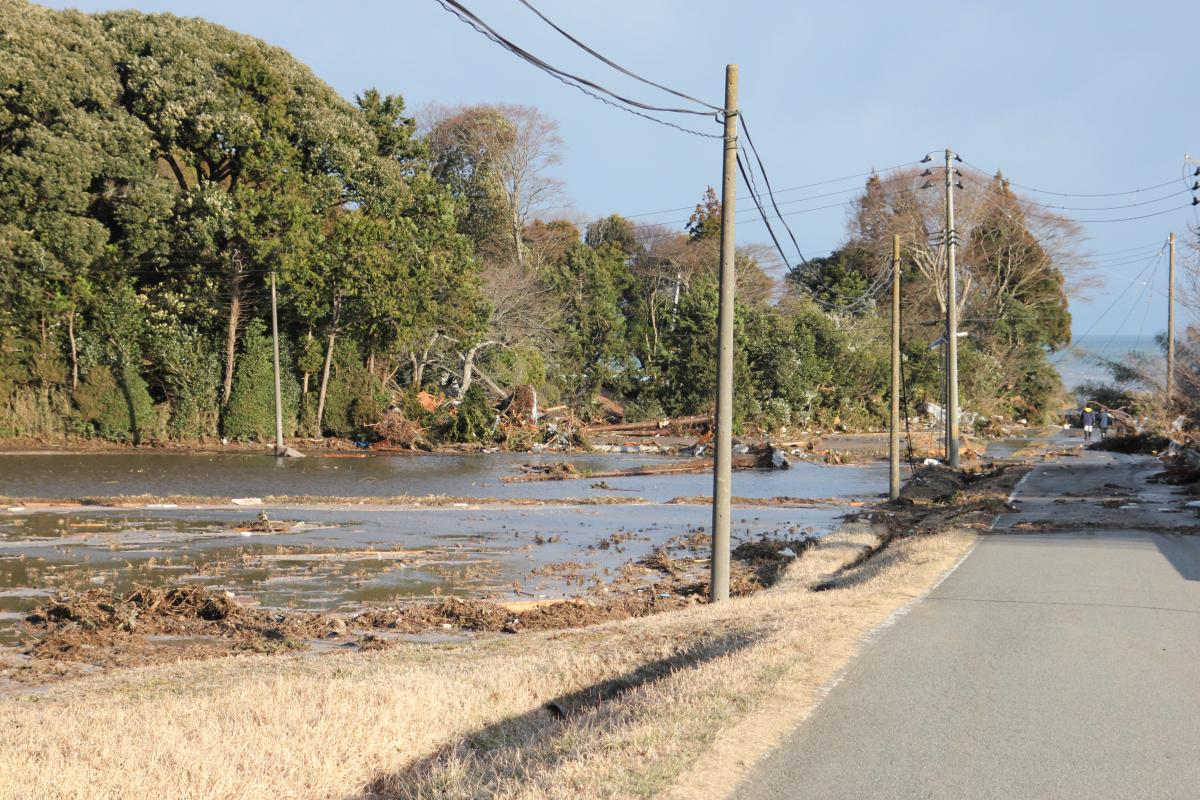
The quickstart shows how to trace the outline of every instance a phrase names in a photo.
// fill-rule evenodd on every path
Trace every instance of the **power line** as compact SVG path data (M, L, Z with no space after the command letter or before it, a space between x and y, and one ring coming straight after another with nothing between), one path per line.
M766 171L748 128L745 116L743 114L740 120L743 132L754 156L767 188L767 192L777 216L787 232L794 246L801 261L807 266L808 262L799 246L795 236L780 211Z
M786 193L803 189L812 188L888 172L910 166L917 162L909 162L892 166L819 181L813 183L803 184L777 190L776 194L781 195ZM691 210L694 205L684 206L634 214L622 215L628 219ZM785 201L782 205L844 193L861 190L856 186L825 194ZM751 199L747 196L738 196L738 200Z
M1021 208L1017 209L1023 217L1053 221L1063 220L1081 224L1098 224L1134 221L1151 218L1185 209L1188 206L1178 206L1146 214L1127 217L1095 219L1080 219L1058 214L1043 214ZM1012 209L1007 209L988 193L981 195L981 199L992 204L994 208L1011 213Z
M1161 259L1155 259L1151 273L1147 280L1143 282L1142 290L1135 301L1130 304L1129 310L1121 323L1103 347L1097 354L1098 356L1108 352L1109 349L1115 341L1118 335L1122 332L1140 303L1144 297L1147 297L1147 293L1155 277L1158 273Z
M599 53L560 27L534 6L527 0L518 0L552 28L577 46L609 66L636 80L674 95L706 107L717 112L724 112L723 108L707 103L687 94L652 81L633 72Z
M722 135L702 132L661 119L645 112L672 113L705 116L711 116L709 112L691 109L654 106L622 96L601 85L555 67L517 45L504 37L480 18L456 0L435 0L448 12L509 52L567 85L574 87L585 94L606 104L663 125L694 135L706 138L721 139Z
M819 305L830 311L853 312L874 301L889 277L885 269L874 282L862 295L844 304L830 302L817 294L817 289L833 292L832 288L819 281L814 281L814 285L799 284L793 280L792 285L808 294L811 299ZM742 157L744 148L737 158L738 167L761 219L764 224L780 258L790 274L796 271L785 254L760 198L752 166L748 171L746 161ZM760 160L756 158L766 184L767 179ZM803 260L803 256L793 234L792 241ZM804 260L805 267L810 265Z
M1182 189L1160 197L1150 200L1112 206L1098 207L1077 207L1053 205L1026 199L1024 202L1044 208L1049 209L1072 211L1098 211L1117 210L1137 207L1156 204L1189 192L1189 189Z
M1114 299L1101 315L1094 320L1092 324L1084 333L1077 337L1073 337L1068 345L1052 363L1059 364L1067 351L1081 339L1087 337L1095 328L1116 306L1124 297L1126 292L1152 268L1156 266L1163 255L1164 249L1160 248L1158 252L1148 259L1145 267L1127 285Z
M1006 178L1009 185L1028 191L1037 193L1065 197L1094 198L1115 197L1124 196L1166 187L1176 182L1176 179L1153 185L1125 191L1102 193L1081 193L1061 192L1041 189L1017 183ZM969 162L963 162L968 166L982 173L994 175L996 171L990 171Z

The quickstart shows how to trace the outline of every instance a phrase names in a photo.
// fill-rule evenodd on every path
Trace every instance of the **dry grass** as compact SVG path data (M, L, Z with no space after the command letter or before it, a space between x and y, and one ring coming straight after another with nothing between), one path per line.
M636 797L656 795L683 780L687 797L718 796L748 758L772 738L761 719L798 720L814 703L822 687L847 663L862 635L927 588L969 548L971 535L952 533L906 539L841 577L832 591L809 591L877 541L876 533L862 526L828 537L801 559L774 589L718 606L706 606L573 631L490 638L463 645L406 646L378 652L315 657L251 657L127 670L0 700L0 798L111 798ZM704 752L706 771L689 773Z

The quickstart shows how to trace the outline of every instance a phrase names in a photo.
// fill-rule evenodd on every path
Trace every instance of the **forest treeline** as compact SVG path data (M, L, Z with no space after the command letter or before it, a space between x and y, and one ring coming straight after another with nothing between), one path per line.
M705 413L714 396L718 198L708 190L684 229L635 224L617 213L591 222L554 218L565 191L551 175L563 148L554 121L534 108L506 105L434 108L417 121L400 98L366 89L349 103L283 50L198 19L127 12L89 15L0 0L0 436L51 438L90 436L119 441L266 440L273 434L269 286L277 279L286 430L289 434L365 436L390 406L426 415L411 399L422 389L478 407L522 384L534 385L545 403L568 403L587 416L600 392L623 402L630 417ZM779 282L767 274L781 265L762 247L738 250L737 406L738 418L770 430L795 424L875 425L885 417L888 373L886 277L893 233L904 240L905 377L911 402L940 397L939 321L945 314L941 195L914 169L872 176L851 205L844 245L830 255L793 266ZM1062 387L1045 354L1070 339L1064 280L1078 235L1070 224L1014 195L1002 176L968 175L973 186L960 202L961 317L970 336L960 349L963 405L982 414L1039 417L1054 405ZM487 434L454 419L450 404L423 421L451 440Z

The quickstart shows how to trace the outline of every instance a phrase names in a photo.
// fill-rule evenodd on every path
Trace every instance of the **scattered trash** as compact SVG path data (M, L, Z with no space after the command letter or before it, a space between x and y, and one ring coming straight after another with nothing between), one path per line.
M144 506L147 509L174 509L178 508L178 505L173 503L151 503Z
M791 547L784 547L778 554L786 558L795 558L797 554L795 552Z
M932 458L925 458L923 462L923 466L940 466L940 461L936 459Z
M235 505L244 506L253 506L262 504L262 499L257 497L250 497L248 498L232 498L230 502Z

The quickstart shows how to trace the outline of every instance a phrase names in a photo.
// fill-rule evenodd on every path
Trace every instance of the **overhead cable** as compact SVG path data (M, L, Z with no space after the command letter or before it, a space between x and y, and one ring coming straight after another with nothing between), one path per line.
M574 44L593 56L607 65L636 80L674 95L706 107L717 112L724 112L723 108L713 105L682 92L663 85L643 77L604 56L575 37L556 24L527 0L518 0L552 28Z
M593 98L612 106L668 127L705 138L722 139L723 135L703 132L661 119L646 112L686 114L708 117L712 116L711 112L692 109L656 106L622 96L597 83L557 68L505 38L457 0L436 0L442 7L463 22L506 50L565 84L573 87Z

